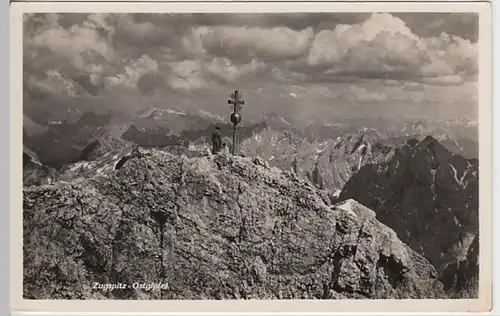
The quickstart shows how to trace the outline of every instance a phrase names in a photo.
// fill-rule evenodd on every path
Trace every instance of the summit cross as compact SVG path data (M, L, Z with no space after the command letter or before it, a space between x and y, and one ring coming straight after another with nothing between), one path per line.
M242 105L246 104L245 103L245 101L243 100L241 95L238 90L236 90L231 94L231 98L232 99L228 100L228 104L232 105L233 107L233 113L240 113L238 112L242 109Z
M231 99L227 103L233 106L233 112L230 117L231 121L233 125L233 139L232 154L235 155L237 151L236 152L237 142L237 126L241 121L241 114L239 113L242 108L243 103L244 105L244 100L243 100L241 95L238 90L235 90L231 95Z

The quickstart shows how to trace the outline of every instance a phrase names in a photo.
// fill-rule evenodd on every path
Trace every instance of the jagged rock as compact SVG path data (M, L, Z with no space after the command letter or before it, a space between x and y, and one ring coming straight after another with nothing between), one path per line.
M152 131L144 129L140 131L136 125L132 125L123 135L124 139L131 141L142 146L165 146L168 144L176 144L178 141L173 136L169 135L169 130L163 130L159 128Z
M267 162L263 159L260 157L256 157L253 159L253 163L256 165L264 166L265 168L269 168L269 166ZM242 157L244 157L243 155Z
M56 174L55 170L42 164L36 154L31 149L24 145L23 146L23 186L38 185L47 184L54 180Z
M100 135L106 132L104 126L109 125L112 116L108 114L97 114L93 112L85 112L78 120L72 121L62 121L49 123L48 127L44 133L39 133L23 140L23 143L28 146L37 153L42 163L51 167L58 169L65 165L84 158L81 157L82 150Z
M129 149L136 147L133 143L127 141L119 138L101 138L91 143L86 147L82 153L82 160L90 161L98 159L106 154L114 152L123 150L124 148ZM83 157L84 153L86 155Z
M353 201L329 208L312 187L277 169L254 164L252 159L222 155L195 158L179 157L154 150L140 158L131 159L119 169L106 176L100 175L24 189L23 202L24 277L23 282L24 297L32 299L82 298L149 299L265 299L414 298L438 298L444 295L434 267L425 259L400 241L393 230L379 223L364 207ZM168 289L151 291L127 289L107 291L92 288L93 282L108 283L132 283L168 282Z
M312 141L289 132L279 132L268 128L242 141L241 151L250 156L260 156L271 165L284 170L291 170L303 178L308 180L318 188L324 190L331 190L331 194L342 188L349 178L363 166L370 163L377 163L389 160L393 153L392 147L381 143L379 135L375 133L367 134L363 132L353 133L347 133L334 139Z
M396 231L400 239L428 259L442 273L454 261L465 260L469 247L479 232L478 219L478 169L477 160L468 160L449 151L430 135L420 142L410 141L405 145L398 149L390 161L386 163L366 165L347 182L340 196L341 199L354 199L374 210L379 220ZM472 266L476 265L478 260L477 256L471 255L470 259ZM447 281L445 285L455 288L454 284ZM471 275L478 271L473 269Z
M479 264L478 260L479 254L479 239L477 235L467 251L467 256L454 262L448 263L441 273L440 278L443 282L443 284L451 296L457 298L477 298L479 282Z
M60 169L57 176L57 180L70 180L81 177L85 177L95 175L108 175L116 169L120 169L129 158L141 156L136 146L129 142L118 139L105 139L91 143L81 155L87 158L77 162L66 166Z
M376 217L376 213L372 210L363 205L362 205L354 200L350 199L349 200L341 202L334 206L335 207L346 211L352 214L357 217L364 219L375 219Z

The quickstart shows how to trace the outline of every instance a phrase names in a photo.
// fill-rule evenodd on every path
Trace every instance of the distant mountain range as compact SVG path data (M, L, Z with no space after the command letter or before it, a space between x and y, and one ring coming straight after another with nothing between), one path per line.
M37 153L41 161L50 166L58 168L65 164L77 161L80 157L81 151L104 134L119 133L118 137L131 141L139 145L148 147L171 145L181 142L194 144L207 143L215 125L220 125L227 142L232 143L232 124L219 115L201 110L190 113L181 110L150 107L131 115L118 115L107 113L72 111L67 120L41 120L39 116L37 122L25 114L23 128L24 144ZM277 133L276 137L280 138L279 134L285 134L315 144L333 141L347 134L372 132L377 134L378 142L391 145L405 142L411 138L422 139L428 135L432 135L451 151L469 158L478 158L477 126L467 121L447 121L429 122L418 121L410 122L389 120L384 118L367 118L347 119L343 122L318 125L313 123L305 125L287 117L283 117L275 113L266 113L261 119L244 122L238 132L240 143L264 131Z

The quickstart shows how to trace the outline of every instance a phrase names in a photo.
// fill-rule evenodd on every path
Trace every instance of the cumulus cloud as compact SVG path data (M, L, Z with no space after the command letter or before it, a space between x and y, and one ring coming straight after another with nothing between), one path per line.
M250 63L242 64L237 64L233 63L230 59L223 57L215 57L210 61L205 64L205 68L208 72L208 73L225 82L233 82L245 75L252 74L264 69L265 67L265 63L258 61L254 59Z
M163 41L168 40L170 35L168 28L162 28L154 24L150 21L137 20L134 14L118 13L95 13L89 15L83 24L99 31L119 49L129 48L135 45L164 45Z
M37 89L37 90L54 94L61 96L73 97L78 95L79 93L78 89L76 84L70 80L64 77L59 71L53 70L47 70L45 78L41 79L37 79L30 76L26 77L26 84Z
M144 75L153 74L158 72L159 68L157 62L147 55L144 55L139 58L128 63L124 68L123 72L115 76L106 77L105 80L106 86L111 87L117 86L121 85L130 88L135 88L140 80Z
M194 29L190 35L185 39L188 44L188 48L196 52L207 52L215 56L223 56L238 60L246 60L255 58L259 58L264 60L283 59L297 57L303 55L308 49L314 34L312 28L307 28L298 32L285 27L266 28L252 27L220 26L208 27L205 26Z
M381 51L381 53L400 53L405 51L419 39L405 25L403 21L394 18L389 14L374 14L366 21L361 24L347 25L339 25L333 30L322 30L316 35L307 60L309 64L315 65L320 64L335 64L341 62L343 58L350 56L350 53L354 53L372 48L374 53ZM362 52L358 54L365 57L363 59L369 59L367 55L362 55L367 52ZM378 58L375 56L370 56L370 60L373 57Z
M28 42L28 49L33 48L49 48L54 57L71 60L73 65L79 69L83 65L81 60L85 58L85 54L95 54L109 61L113 59L114 51L107 41L102 38L95 29L74 25L67 30L59 26L45 30L31 38Z
M421 38L413 33L403 20L388 14L373 14L370 18L361 24L349 25L339 25L333 30L323 30L316 34L307 58L307 63L312 66L322 66L332 75L353 75L361 77L369 77L405 79L425 78L426 83L440 80L427 77L437 77L455 75L462 76L475 75L477 71L477 46L468 40L442 33L439 37Z
M246 63L238 64L227 58L221 57L215 57L210 59L200 60L185 60L178 62L173 62L169 63L168 82L171 88L189 91L206 88L218 83L226 84L234 82L246 76L255 74L265 69L265 64L256 60Z
M189 91L204 88L207 86L207 82L204 76L203 71L203 65L201 61L197 60L185 60L180 62L170 64L171 72L170 76L168 78L168 83L172 88L177 89Z
M100 76L110 72L118 73L129 65L120 61L129 58L138 58L142 55L154 56L160 67L185 60L200 60L200 72L208 72L225 81L237 80L242 74L251 73L256 69L268 68L272 78L285 82L334 79L340 77L366 78L371 79L420 80L424 82L459 84L458 76L465 77L477 74L477 46L470 40L442 32L437 36L424 37L416 34L402 18L387 13L334 15L297 13L290 15L262 14L176 14L90 14L85 18L81 15L70 18L60 14L27 16L25 21L32 36L27 36L26 54L32 54L32 58L38 59L49 51L61 60L65 59L77 70L90 73L93 82L97 82ZM442 26L447 17L442 15L432 23ZM315 16L321 20L316 24L310 20ZM413 14L405 19L415 22ZM339 24L339 22L351 22L351 24ZM62 68L56 64L51 67ZM424 34L435 34L428 31Z
M470 14L411 14L367 13L331 14L325 13L259 14L33 14L25 15L24 58L24 74L31 87L59 95L96 95L108 93L144 97L169 98L175 91L181 101L186 92L192 97L196 91L217 101L216 93L226 93L235 86L261 92L247 96L275 104L306 103L330 103L332 99L368 106L393 102L420 104L425 102L449 104L462 100L477 102L470 96L478 93L473 88L464 89L477 74L477 37L473 27L467 28L477 22L477 16ZM272 101L280 97L286 98L286 102Z

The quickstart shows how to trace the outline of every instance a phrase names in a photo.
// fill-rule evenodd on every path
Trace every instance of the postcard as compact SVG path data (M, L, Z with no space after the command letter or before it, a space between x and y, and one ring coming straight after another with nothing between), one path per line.
M14 312L54 311L75 312L258 312L489 311L492 306L492 274L491 23L489 2L378 3L280 2L149 2L55 2L16 2L11 4L12 45L11 104L11 299Z

